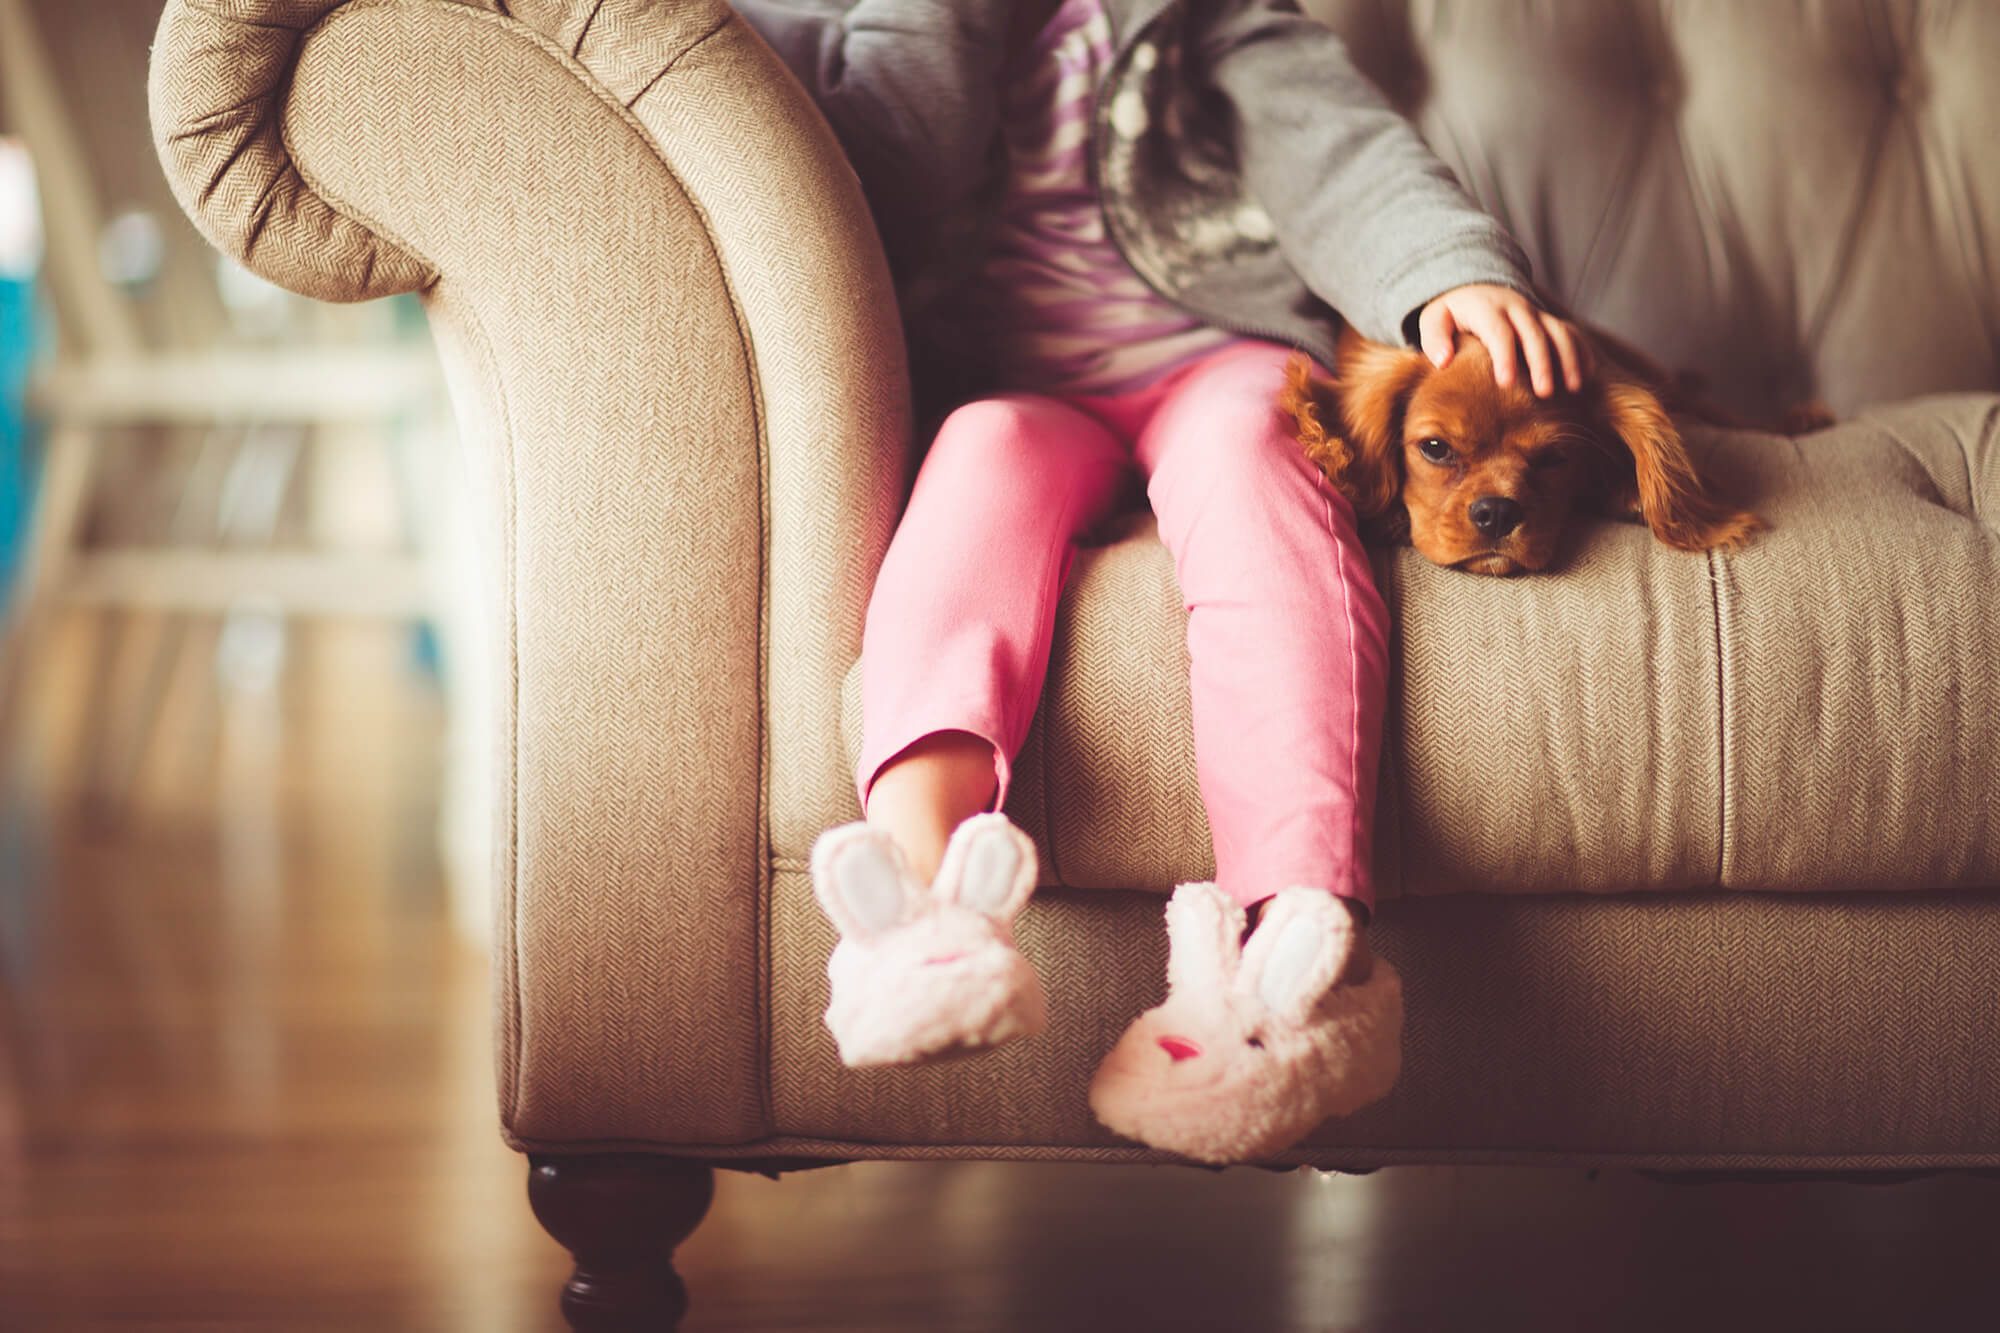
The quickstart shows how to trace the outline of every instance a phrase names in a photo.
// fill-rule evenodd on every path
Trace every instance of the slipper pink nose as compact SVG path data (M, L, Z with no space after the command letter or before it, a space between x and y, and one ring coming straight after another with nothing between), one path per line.
M928 957L924 960L925 966L940 966L955 962L969 955L967 951L960 951L940 956Z
M1192 1041L1176 1036L1163 1036L1157 1039L1159 1045L1176 1063L1197 1056L1202 1052L1200 1046Z

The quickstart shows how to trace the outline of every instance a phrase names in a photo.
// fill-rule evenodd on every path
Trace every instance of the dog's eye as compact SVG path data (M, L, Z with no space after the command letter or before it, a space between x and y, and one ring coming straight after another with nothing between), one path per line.
M1452 461L1453 453L1448 443L1440 438L1432 437L1419 442L1418 451L1427 461L1438 464L1445 464Z
M1546 449L1534 456L1529 463L1532 469L1543 470L1563 466L1568 460L1568 454L1562 449Z

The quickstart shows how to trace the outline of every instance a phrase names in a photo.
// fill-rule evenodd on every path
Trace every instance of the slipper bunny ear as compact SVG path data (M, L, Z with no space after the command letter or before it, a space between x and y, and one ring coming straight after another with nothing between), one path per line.
M1213 996L1224 994L1237 974L1245 918L1243 909L1210 882L1179 885L1165 909L1169 942L1168 981L1170 995L1186 990Z
M944 903L955 903L1001 922L1009 922L1021 910L1036 887L1038 863L1032 840L1000 813L986 813L967 818L951 834L932 892Z
M1322 890L1295 888L1282 891L1271 902L1243 951L1242 965L1236 982L1240 993L1254 994L1273 1015L1292 1025L1304 1024L1344 971L1355 944L1352 916L1333 894Z
M918 916L923 911L925 891L912 874L900 850L888 836L865 823L858 822L825 831L816 841L812 853L812 881L816 897L843 937L869 942Z

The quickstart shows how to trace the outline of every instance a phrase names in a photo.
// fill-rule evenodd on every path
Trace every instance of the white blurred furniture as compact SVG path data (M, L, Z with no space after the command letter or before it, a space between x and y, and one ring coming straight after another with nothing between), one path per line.
M105 222L81 137L71 121L28 0L0 0L0 120L21 134L35 162L46 231L45 279L62 325L63 354L30 387L29 409L47 428L44 460L23 555L0 634L0 727L5 727L34 638L57 609L76 606L200 615L367 617L431 621L438 632L446 677L447 747L440 840L457 921L480 938L488 933L485 754L464 719L491 695L478 657L461 646L477 639L480 607L461 500L462 488L444 386L428 341L353 347L269 346L162 351L149 346L130 300L107 278L99 248ZM371 479L401 494L390 538L280 551L266 540L289 474L307 442L317 453L383 449L395 449L397 477ZM123 475L120 452L155 444L162 430L200 432L223 465L194 469L189 483L223 490L213 505L181 505L183 512L218 514L201 532L177 522L163 544L96 548L85 539L94 489ZM230 483L254 476L258 515L245 522ZM343 471L338 461L314 469L321 478Z

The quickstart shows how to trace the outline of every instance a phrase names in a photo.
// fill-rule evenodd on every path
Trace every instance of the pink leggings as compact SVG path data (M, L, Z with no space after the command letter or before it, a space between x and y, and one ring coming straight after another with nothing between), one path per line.
M1299 452L1276 407L1289 350L1265 343L1236 343L1133 393L1103 397L1005 396L966 404L945 420L927 456L872 593L863 647L864 742L857 775L864 803L877 774L915 741L943 731L969 732L994 746L999 805L1043 687L1059 594L1081 537L1114 511L1137 464L1187 605L1195 757L1221 888L1246 906L1292 885L1323 887L1373 910L1369 842L1385 692L1387 619L1347 502Z

